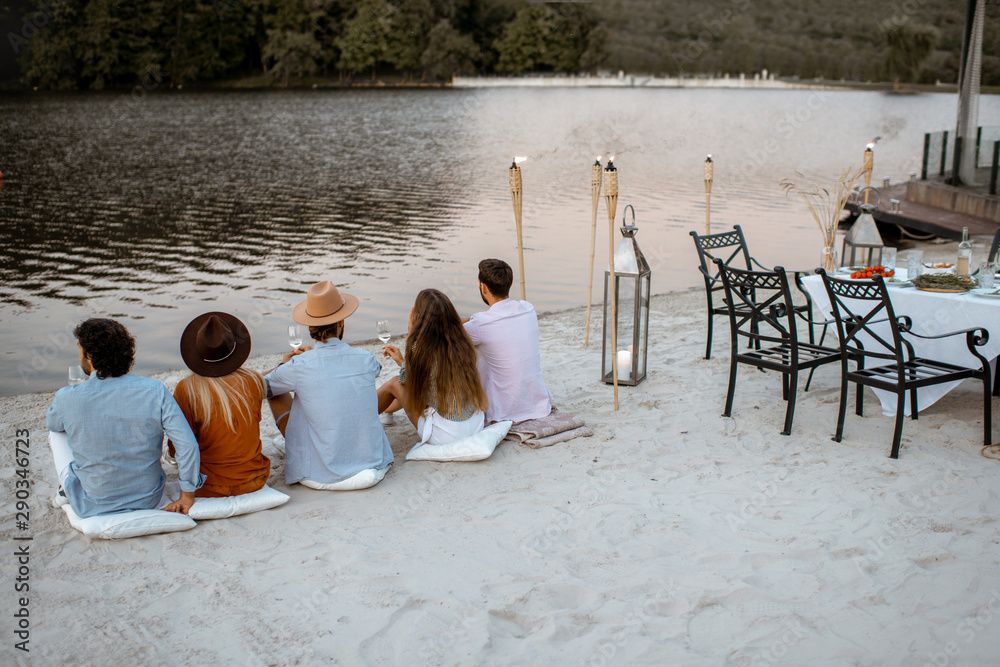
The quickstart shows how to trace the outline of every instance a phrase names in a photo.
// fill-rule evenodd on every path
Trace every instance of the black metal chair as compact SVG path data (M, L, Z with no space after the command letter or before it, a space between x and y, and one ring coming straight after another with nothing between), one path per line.
M917 388L970 378L983 381L984 392L984 445L991 445L991 372L989 361L975 349L988 343L989 335L985 328L974 328L932 336L922 336L911 331L913 321L907 316L896 316L882 276L875 276L870 282L832 278L820 270L832 307L840 341L842 376L838 423L834 441L841 442L845 422L848 382L856 383L856 414L863 416L864 385L896 393L897 398L895 426L890 457L898 458L905 406L906 392L910 393L911 419L918 420ZM926 339L938 339L964 334L969 352L979 360L982 368L976 369L914 356L912 344L902 335ZM877 321L889 327L891 338L881 334L871 326ZM848 360L856 361L856 370L850 371ZM869 341L870 350L865 348L865 340Z
M998 228L994 234L987 260L988 263L994 263L997 259L998 250L1000 250L1000 228ZM993 396L1000 396L1000 362L998 362L994 375L993 382ZM980 271L977 269L972 276L978 277Z
M749 270L759 269L765 271L771 271L751 256L740 225L734 225L734 231L700 236L695 230L690 232L695 244L700 264L699 268L705 283L707 302L708 328L705 359L710 359L713 336L713 323L715 315L728 315L728 310L725 304L718 306L714 305L713 294L723 290L718 270L714 264L715 260L721 258L724 265L736 264L738 268ZM802 285L800 272L795 272L794 279L796 286L805 297L806 305L794 306L795 310L806 313L809 321L813 319L812 300ZM809 330L809 342L814 343L814 333L811 324ZM824 326L823 337L827 333Z
M987 260L988 263L994 263L997 259L998 250L1000 250L1000 228L998 228L994 234ZM993 395L1000 396L1000 362L998 362L993 380Z
M782 394L787 403L783 435L789 435L792 426L799 373L840 359L840 350L798 341L796 317L804 317L793 305L787 276L783 267L777 267L772 271L753 271L727 266L718 257L715 261L723 286L732 335L730 375L724 416L730 416L734 397L738 364L742 363L764 370L773 370L782 373ZM747 349L740 350L740 342L746 343Z

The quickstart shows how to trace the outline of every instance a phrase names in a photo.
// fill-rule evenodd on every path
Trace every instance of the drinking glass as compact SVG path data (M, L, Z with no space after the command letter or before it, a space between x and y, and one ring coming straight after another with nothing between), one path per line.
M908 253L907 258L907 280L912 280L922 274L923 270L923 251L913 250Z
M983 289L987 289L991 290L995 288L995 276L996 264L984 262L980 266L978 277L979 287Z
M80 365L73 365L68 367L68 383L71 385L77 385L83 383L87 378L87 374L85 373Z
M295 324L288 326L288 341L293 350L298 349L302 344L303 340L302 329L300 325Z
M383 345L383 346L387 344L391 337L391 331L389 321L377 321L376 326L377 336ZM391 357L384 355L386 358L391 359Z
M835 248L831 246L825 246L822 252L820 266L829 274L835 273L839 267L838 264L837 252Z
M897 258L897 249L889 246L882 247L882 265L888 270L895 270Z

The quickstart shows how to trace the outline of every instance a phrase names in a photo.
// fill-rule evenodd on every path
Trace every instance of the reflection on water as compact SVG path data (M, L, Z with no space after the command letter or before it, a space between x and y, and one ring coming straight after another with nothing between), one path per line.
M506 171L514 153L533 156L523 165L527 295L541 311L581 305L585 301L590 237L590 168L595 154L615 152L620 174L620 211L631 202L638 212L639 240L653 266L653 292L696 285L695 258L687 230L704 228L702 161L709 151L717 161L711 211L719 227L741 223L761 261L798 267L818 262L820 236L800 201L784 199L776 183L786 175L808 182L833 179L843 166L858 165L866 142L879 133L875 177L898 180L919 167L922 132L952 126L956 99L950 95L894 97L877 93L814 91L532 90L165 93L137 99L121 94L0 96L0 329L7 343L0 359L0 394L57 388L75 355L71 326L92 313L122 318L139 339L138 373L182 367L176 345L189 319L211 308L230 311L248 320L257 353L281 351L289 312L311 282L329 278L363 300L359 312L348 321L348 339L373 339L375 320L388 318L400 332L417 290L430 285L444 289L465 315L479 308L475 266L483 256L500 256L516 267L516 244ZM597 258L607 256L608 225L601 205ZM997 123L995 97L982 98L983 124Z

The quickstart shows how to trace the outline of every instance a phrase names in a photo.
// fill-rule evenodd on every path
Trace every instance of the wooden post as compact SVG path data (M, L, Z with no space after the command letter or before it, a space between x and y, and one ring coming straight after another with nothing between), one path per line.
M510 186L516 226L520 283L522 301L526 300L524 268L523 253L522 228L522 185L521 170L517 163L528 158L514 158L510 168Z
M921 171L921 180L927 180L929 153L930 149L931 133L925 133L924 139L923 153Z
M865 204L869 204L870 189L869 191L873 168L873 144L869 144L865 150L863 164L865 183Z
M611 302L612 335L611 346L611 360L614 389L614 410L618 411L618 381L617 358L617 318L616 289L617 285L615 277L614 254L615 247L614 238L615 217L618 193L618 177L616 168L613 163L614 156L612 156L604 170L604 180L605 200L609 225L609 264L610 268L609 287Z
M706 235L710 235L710 199L714 173L714 164L710 153L706 158L704 165L704 175L706 198Z
M993 144L992 163L989 190L990 195L997 195L997 189L998 169L1000 169L1000 141L995 141Z
M594 262L596 239L596 225L602 177L602 167L600 161L600 156L598 156L592 168L592 240L590 254L590 270L588 284L587 313L585 339L585 347L589 345L589 328L591 317L592 289Z

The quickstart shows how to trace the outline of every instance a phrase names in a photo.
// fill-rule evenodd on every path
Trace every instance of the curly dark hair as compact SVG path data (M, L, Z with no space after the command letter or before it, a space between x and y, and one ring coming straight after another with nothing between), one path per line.
M98 378L118 377L127 374L134 363L135 349L135 341L125 326L114 320L103 318L91 318L78 325L73 332L84 353L88 356Z
M495 298L502 299L506 299L509 295L509 291L513 281L513 274L512 269L505 261L498 259L484 259L479 264L479 282L483 283L489 291Z

